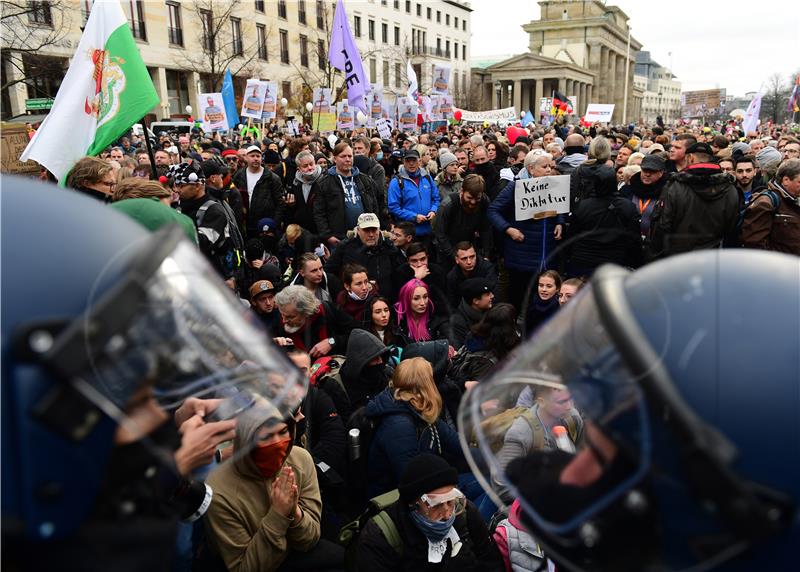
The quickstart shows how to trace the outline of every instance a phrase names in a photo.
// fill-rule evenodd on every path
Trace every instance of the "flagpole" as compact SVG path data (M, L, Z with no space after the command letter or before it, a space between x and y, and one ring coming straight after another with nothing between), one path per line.
M145 139L145 143L147 152L149 157L151 169L153 180L157 181L159 177L157 172L155 163L154 154L151 143L148 133L148 127L145 121L145 117L143 117L141 121L143 128L143 135Z

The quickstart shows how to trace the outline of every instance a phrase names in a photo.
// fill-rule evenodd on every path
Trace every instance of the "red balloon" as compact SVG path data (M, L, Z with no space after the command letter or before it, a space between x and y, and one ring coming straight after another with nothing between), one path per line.
M462 117L462 113L461 110L456 110L454 113L454 117L456 121L460 121Z
M523 128L513 126L506 129L506 135L508 139L510 144L513 145L518 138L522 136L527 136L528 134L527 130Z

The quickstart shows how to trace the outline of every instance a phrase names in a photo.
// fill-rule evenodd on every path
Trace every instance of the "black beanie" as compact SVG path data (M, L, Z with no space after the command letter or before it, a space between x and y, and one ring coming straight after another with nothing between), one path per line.
M450 485L455 486L458 482L458 472L442 458L436 455L428 453L422 453L410 460L401 476L398 487L401 499L408 504L415 501L422 495L438 488Z
M270 149L267 149L264 154L264 158L263 163L269 165L276 165L281 163L281 158L279 154L275 151Z

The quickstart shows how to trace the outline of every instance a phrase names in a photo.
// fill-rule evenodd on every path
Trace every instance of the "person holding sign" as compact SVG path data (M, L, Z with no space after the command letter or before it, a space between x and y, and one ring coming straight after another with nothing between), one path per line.
M562 238L564 215L544 216L538 219L538 214L526 220L516 220L516 196L515 189L517 180L513 180L507 185L490 204L488 214L491 224L504 235L503 250L505 266L509 273L509 300L520 312L525 293L533 277L540 272L555 267L555 255L556 241ZM546 153L532 151L526 156L523 169L518 176L518 180L523 180L551 176L555 173L553 157Z

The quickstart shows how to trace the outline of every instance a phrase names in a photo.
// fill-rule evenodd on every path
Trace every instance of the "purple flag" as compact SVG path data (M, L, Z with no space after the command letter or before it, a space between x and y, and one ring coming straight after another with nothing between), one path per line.
M329 50L329 62L333 67L342 71L345 75L345 81L348 93L348 101L351 106L361 110L365 115L369 113L364 102L364 97L369 87L368 79L364 71L361 57L351 32L342 0L337 0Z

